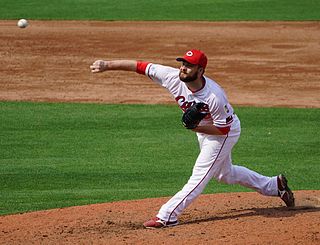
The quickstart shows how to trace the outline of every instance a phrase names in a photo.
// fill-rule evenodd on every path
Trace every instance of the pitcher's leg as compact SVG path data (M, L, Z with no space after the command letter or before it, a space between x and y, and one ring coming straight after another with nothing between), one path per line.
M231 154L224 160L226 161L217 163L222 165L218 166L214 169L214 178L225 183L230 184L239 184L245 187L250 188L264 195L269 196L278 196L278 191L277 176L273 177L268 177L260 174L245 167L241 166L233 165L232 163Z
M189 206L202 192L205 187L212 178L213 176L213 170L218 162L223 162L230 153L233 144L230 144L227 137L221 137L209 137L205 139L202 143L202 148L200 153L194 166L192 175L186 185L174 196L165 204L161 208L157 216L159 218L166 221L175 221L185 208Z
M277 176L272 177L268 177L260 174L247 168L241 166L231 165L230 170L229 172L220 176L219 180L224 182L228 184L239 184L245 187L251 188L252 189L264 195L269 196L278 196Z

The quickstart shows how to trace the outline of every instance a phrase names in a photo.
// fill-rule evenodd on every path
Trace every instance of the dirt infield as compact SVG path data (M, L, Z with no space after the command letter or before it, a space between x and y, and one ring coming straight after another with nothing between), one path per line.
M203 49L209 57L209 63L206 72L224 87L232 104L241 105L309 107L320 107L319 88L320 61L319 57L320 41L320 22L259 22L255 23L247 22L234 23L186 22L64 22L47 22L31 21L31 25L25 29L16 28L16 23L3 21L0 25L1 64L0 100L65 101L116 103L174 103L170 95L164 90L140 75L114 72L94 75L89 72L89 65L96 59L138 59L175 66L179 65L174 59L192 47Z
M0 100L21 101L87 102L108 103L174 103L170 95L145 77L134 73L114 72L99 74L90 74L89 65L96 59L136 59L177 66L175 58L190 48L198 48L204 50L210 59L206 73L222 85L234 105L304 107L320 108L320 61L319 57L320 43L320 22L136 22L58 22L31 21L30 26L25 29L19 29L14 21L0 21ZM203 195L185 211L181 218L181 225L174 228L153 231L142 229L141 223L153 216L167 198L151 199L92 205L5 216L0 217L0 244L203 244L320 244L320 191L296 191L297 208L289 210L285 208L278 198L267 198L255 193L240 193Z

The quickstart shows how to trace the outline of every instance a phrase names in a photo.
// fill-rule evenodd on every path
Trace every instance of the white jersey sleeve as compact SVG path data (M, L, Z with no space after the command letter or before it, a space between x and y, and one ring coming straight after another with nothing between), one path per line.
M216 97L213 99L209 99L212 100L208 103L211 116L213 123L216 127L226 127L230 126L233 121L233 108L223 96L221 97Z
M212 80L207 78L207 93L204 97L208 98L207 102L209 106L209 109L213 123L216 127L226 127L230 126L233 121L233 112L234 114L233 108L229 103L229 102L223 89L216 83Z
M149 63L145 71L146 75L152 80L164 87L170 90L172 90L170 88L174 86L178 81L174 78L178 78L179 70L175 68L170 67L156 64Z

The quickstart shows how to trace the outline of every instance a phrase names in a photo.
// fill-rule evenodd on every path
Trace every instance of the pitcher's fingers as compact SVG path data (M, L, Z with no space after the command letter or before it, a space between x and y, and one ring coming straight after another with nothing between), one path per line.
M97 69L92 69L91 72L93 73L97 73L102 71L98 69Z

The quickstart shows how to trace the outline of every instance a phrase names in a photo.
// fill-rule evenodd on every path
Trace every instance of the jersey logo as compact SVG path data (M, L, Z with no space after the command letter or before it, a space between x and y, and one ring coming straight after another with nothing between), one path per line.
M179 96L175 98L175 99L180 107L184 112L189 108L197 102L193 101L186 101L185 97L183 96ZM206 103L205 105L202 109L201 111L204 112L209 113L209 107Z

